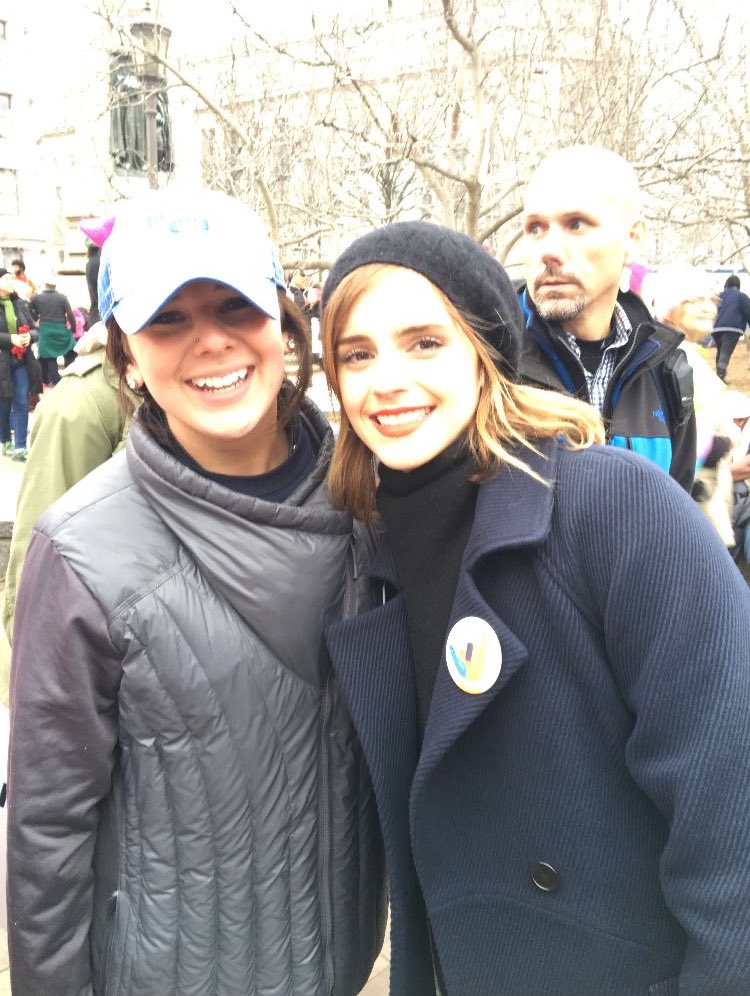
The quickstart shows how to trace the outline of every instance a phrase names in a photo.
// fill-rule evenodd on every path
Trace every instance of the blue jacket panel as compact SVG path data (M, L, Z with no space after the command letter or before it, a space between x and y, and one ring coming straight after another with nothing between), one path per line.
M608 443L631 450L649 459L675 479L688 492L693 487L696 456L696 433L692 397L692 375L687 360L678 348L684 336L670 327L654 322L640 298L628 292L618 298L633 328L628 344L622 349L608 390L602 414ZM519 373L523 381L534 386L561 391L588 401L589 397L584 369L555 324L543 321L524 290L521 299L527 325L523 342Z
M549 445L527 462L553 484L549 488L508 466L482 486L447 629L466 616L489 622L503 650L500 676L487 692L469 696L454 684L447 665L439 668L425 737L420 749L405 603L386 544L371 571L383 605L327 630L328 646L373 777L386 850L392 911L391 996L433 996L429 924L448 996L595 996L739 996L750 991L750 745L750 595L721 542L689 497L646 461L610 447L571 452Z

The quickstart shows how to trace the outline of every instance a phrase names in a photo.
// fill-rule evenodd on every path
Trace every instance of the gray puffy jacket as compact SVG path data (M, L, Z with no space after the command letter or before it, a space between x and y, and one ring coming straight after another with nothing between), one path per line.
M126 449L71 490L38 523L24 568L17 607L13 669L9 812L9 934L14 996L189 996L350 996L363 986L382 943L385 907L382 851L371 787L355 734L327 662L320 654L322 624L331 614L356 612L368 538L355 542L351 519L328 504L324 481L333 441L328 425L310 404L303 413L320 444L319 459L311 478L282 505L241 496L194 473L161 449L135 420Z

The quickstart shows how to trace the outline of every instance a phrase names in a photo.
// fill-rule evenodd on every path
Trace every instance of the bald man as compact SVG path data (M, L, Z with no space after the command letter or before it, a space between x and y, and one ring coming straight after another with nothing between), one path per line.
M615 152L582 144L557 150L544 159L531 177L525 191L523 225L526 286L521 295L527 326L520 371L526 383L575 395L592 404L602 414L609 443L638 453L658 464L689 492L692 488L696 455L695 420L692 397L692 374L683 352L677 348L683 336L674 329L654 321L639 296L619 290L625 266L641 256L645 227L641 212L639 183L634 168Z

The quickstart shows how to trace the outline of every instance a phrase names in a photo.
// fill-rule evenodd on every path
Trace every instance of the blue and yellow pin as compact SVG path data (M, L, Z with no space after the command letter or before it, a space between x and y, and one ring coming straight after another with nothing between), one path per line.
M481 694L493 686L500 674L502 663L502 650L496 633L487 622L479 617L468 616L458 620L451 629L446 642L446 661L450 675L457 686L463 691L469 694Z

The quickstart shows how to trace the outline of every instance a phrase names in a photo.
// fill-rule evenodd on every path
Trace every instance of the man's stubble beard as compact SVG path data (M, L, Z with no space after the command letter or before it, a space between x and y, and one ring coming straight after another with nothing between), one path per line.
M562 323L574 320L581 316L587 307L588 302L584 293L573 299L549 299L540 303L535 301L538 314L546 321L551 321Z

